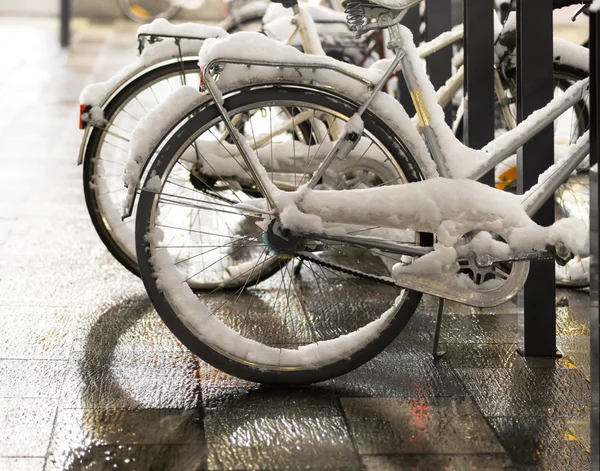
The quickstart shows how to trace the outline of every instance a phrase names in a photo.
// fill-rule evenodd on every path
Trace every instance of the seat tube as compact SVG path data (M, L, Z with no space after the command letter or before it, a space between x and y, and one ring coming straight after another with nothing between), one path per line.
M418 80L414 71L414 67L421 67L421 59L417 57L411 58L404 48L403 38L400 32L401 25L393 25L389 30L391 39L389 47L394 51L397 56L400 55L400 64L402 73L419 119L419 127L425 138L432 157L436 164L440 176L447 177L448 173L442 154L441 148L434 132L431 126L431 116L426 107L419 84Z

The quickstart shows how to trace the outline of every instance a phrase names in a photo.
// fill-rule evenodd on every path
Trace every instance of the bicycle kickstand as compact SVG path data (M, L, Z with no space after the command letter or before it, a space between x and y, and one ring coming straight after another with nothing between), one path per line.
M433 352L432 352L434 360L436 360L444 356L446 352L438 350L443 311L444 307L445 300L442 298L438 298L438 310L434 337L433 346Z

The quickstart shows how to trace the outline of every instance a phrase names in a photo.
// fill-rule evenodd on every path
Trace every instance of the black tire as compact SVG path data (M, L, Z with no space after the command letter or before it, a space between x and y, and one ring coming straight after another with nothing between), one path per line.
M107 135L106 129L95 127L91 131L85 149L83 157L83 187L86 204L91 220L100 238L111 254L126 268L131 272L139 276L134 250L129 248L118 236L111 226L99 201L99 186L102 175L98 175L98 170L96 166L102 147ZM175 63L164 65L148 71L127 85L104 106L104 116L108 124L114 122L118 113L131 101L142 92L154 84L169 78L181 75L183 69L188 74L198 69L197 60L187 60L182 63ZM124 161L115 164L115 172L122 174ZM123 187L121 191L124 199L127 190Z
M179 12L180 8L176 6L173 6L169 0L154 0L159 3L153 6L151 2L144 1L138 2L131 0L117 0L118 5L123 14L133 21L142 24L151 22L155 19L160 18L169 19L176 15Z
M313 383L341 375L365 363L383 350L407 324L421 299L421 293L385 286L390 291L384 291L380 283L347 275L335 274L337 282L358 290L376 286L382 299L376 299L376 292L371 290L367 299L360 298L365 307L363 311L350 299L362 293L348 290L344 298L338 300L344 308L343 319L352 323L366 312L379 309L375 318L379 318L382 300L391 316L379 334L342 358L335 358L329 362L291 367L270 366L238 358L194 334L190 318L185 321L176 313L178 301L161 290L163 286L155 275L153 265L155 253L166 247L154 247L148 232L154 227L155 212L165 213L165 206L158 206L161 200L172 196L165 190L173 168L184 167L179 159L185 149L196 145L198 137L220 120L217 110L210 102L198 108L179 124L156 156L148 175L158 176L163 183L159 192L142 190L138 203L136 231L136 246L142 278L153 305L165 323L178 339L195 354L215 367L237 377L256 382L287 385ZM343 117L351 117L358 106L354 103L325 91L290 85L278 85L244 90L225 98L225 108L233 115L244 112L255 103L260 110L264 103L286 106L293 102L302 110L310 106L325 108ZM392 150L394 163L403 175L404 181L414 181L414 170L419 168L406 147L381 119L368 111L363 118L366 130L372 142L380 143L387 151ZM243 333L253 340L266 343L280 325L267 315L268 309L276 310L279 300L265 290L270 300L252 320L251 329L259 329L262 322L267 321L260 332ZM288 314L292 316L289 297L294 282L294 291L298 294L295 282L290 281L288 300L288 312L278 313L278 322L286 323ZM302 304L302 315L307 315L307 307L331 309L332 305L321 306L318 300ZM316 321L335 324L335 309ZM243 287L229 295L230 300L248 294L248 290ZM226 321L238 327L232 307L226 315ZM290 279L296 276L292 262L285 260ZM249 295L259 296L263 287L259 283ZM213 303L210 292L203 295L203 303ZM294 342L288 339L286 344L273 340L273 344L281 348ZM307 295L318 297L317 289L313 285ZM396 299L401 290L403 298L398 303L390 301ZM312 310L306 321L316 322ZM310 329L325 329L319 325L311 324ZM275 287L280 281L268 279ZM348 258L339 263L350 264ZM321 290L322 299L329 299ZM248 304L247 316L253 305ZM311 279L311 272L307 271L307 279ZM344 333L334 333L336 339ZM288 335L285 324L281 329ZM218 319L216 312L210 319ZM277 273L284 280L285 274ZM147 186L150 176L142 187ZM161 218L159 225L165 227ZM202 201L198 205L209 204Z

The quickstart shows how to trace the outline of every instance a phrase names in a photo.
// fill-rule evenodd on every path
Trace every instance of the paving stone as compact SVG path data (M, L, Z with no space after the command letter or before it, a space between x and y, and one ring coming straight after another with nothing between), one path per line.
M0 457L0 468L4 471L42 471L44 467L45 462L45 458L25 458L21 457L9 458L4 458Z
M110 301L92 310L85 310L81 316L73 344L73 351L87 351L109 355L122 353L127 354L162 353L184 353L188 350L179 342L156 313L146 293L137 293L116 302Z
M45 456L49 443L57 407L56 400L46 399L18 398L0 398L0 456L7 457L41 457Z
M291 390L265 389L248 394L235 405L220 409L207 409L205 423L206 438L209 451L208 468L214 470L328 469L357 469L361 467L335 397L330 394L316 392L311 389Z
M199 360L190 353L178 354L121 354L107 357L104 353L97 354L89 352L75 354L69 363L60 406L68 408L178 408L186 409L197 407L200 403Z
M75 463L92 465L94 460L105 466L117 462L119 466L126 464L125 459L137 464L134 469L148 469L141 465L149 451L156 451L158 447L140 447L136 445L164 445L163 450L166 454L164 463L168 463L169 450L175 445L193 445L187 449L190 457L201 458L207 457L201 413L199 410L152 409L148 410L105 410L83 409L61 409L58 414L50 449L50 461L53 468L64 470Z
M565 369L529 368L525 366L517 366L512 369L457 369L457 373L465 384L467 390L477 403L485 417L514 416L561 416L580 417L589 415L590 409L590 385L577 370Z
M518 341L517 323L518 319L516 314L471 314L457 315L451 314L444 316L441 331L441 342L446 343L476 343L480 344L487 343L508 343L513 344Z
M589 336L589 313L588 309L585 310L585 314L582 315L582 308L577 308L565 306L563 307L557 306L556 310L557 326L556 331L557 335L566 336L582 336L586 335ZM583 322L581 319L587 316L587 321Z
M509 452L514 464L519 466L534 466L536 470L552 470L576 471L590 469L590 456L582 445L573 435L570 431L568 423L565 419L560 419L533 417L499 417L489 419L490 423L500 440Z
M9 306L8 306L0 306L0 354L0 358L7 359L68 359L73 339L74 328L78 321L78 310L64 307Z
M110 470L118 469L131 470L166 471L200 471L206 469L206 449L198 445L176 445L162 446L158 445L146 446L116 445L102 445L74 451L70 454L63 456L49 456L47 470L77 469Z
M0 397L6 397L37 398L41 397L50 398L59 398L66 371L67 362L63 360L0 360Z
M368 363L345 375L329 381L323 384L342 396L402 397L419 395L426 396L458 396L467 395L463 385L449 362L443 358L439 360L434 360L430 351L431 345L427 345L427 350L423 345L403 344L399 339Z
M479 455L413 455L363 456L361 457L363 461L366 471L436 471L440 470L451 471L517 471L511 464L510 458L506 455L498 454Z
M573 337L569 337L557 336L557 347L563 352L566 357L585 377L589 381L591 376L590 363L590 340L589 336Z
M390 398L342 398L341 403L349 424L352 437L361 455L436 454L505 453L502 446L472 400L468 398L437 398L415 397L402 399Z
M455 368L512 368L517 362L522 362L522 358L517 351L517 344L492 344L488 343L484 344L466 344L451 343L443 345L446 352L445 359L449 361Z
M231 404L237 404L244 399L247 395L256 393L257 390L262 388L259 384L240 379L227 374L217 369L206 363L201 361L200 364L200 373L202 397L202 405L206 408L227 408Z

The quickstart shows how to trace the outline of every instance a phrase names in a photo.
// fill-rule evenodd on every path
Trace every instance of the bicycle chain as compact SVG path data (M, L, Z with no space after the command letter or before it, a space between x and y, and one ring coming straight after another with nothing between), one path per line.
M374 281L398 288L401 287L390 278L372 275L356 270L321 260L306 255L302 253L297 252L292 255L304 261L309 261L318 265L326 267L347 274L372 281Z

